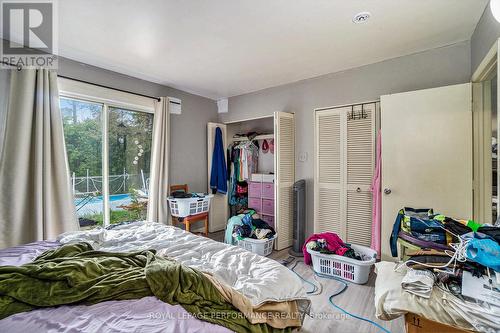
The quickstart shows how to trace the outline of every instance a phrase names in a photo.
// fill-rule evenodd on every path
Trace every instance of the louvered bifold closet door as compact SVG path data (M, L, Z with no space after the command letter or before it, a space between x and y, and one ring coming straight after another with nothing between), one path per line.
M295 123L294 114L282 112L274 112L275 142L275 169L276 173L275 192L275 221L277 236L277 240L274 247L279 250L292 246L293 242L293 186L295 179Z
M353 106L351 111L356 117L347 120L346 146L347 182L347 192L346 241L350 243L366 246L370 246L371 241L372 211L372 194L370 189L373 175L375 154L374 153L375 122L374 120L379 103L370 103L361 105Z
M314 211L315 217L314 232L319 233L329 231L334 232L340 235L345 235L345 203L345 171L344 154L346 123L346 110L340 109L330 109L316 112L315 129L315 147L316 151L315 180L315 207Z

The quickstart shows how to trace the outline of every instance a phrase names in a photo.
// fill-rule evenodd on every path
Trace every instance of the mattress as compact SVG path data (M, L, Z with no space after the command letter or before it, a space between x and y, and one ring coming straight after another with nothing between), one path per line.
M105 229L99 229L61 234L56 241L43 241L0 250L0 265L21 265L30 261L45 251L67 243L84 241L89 243L97 250L122 252L155 249L161 255L171 257L183 264L198 269L212 276L248 299L249 305L258 308L270 302L296 302L301 314L309 313L310 302L299 278L289 270L275 261L255 254L234 246L221 243L189 233L177 228L156 223L138 222ZM71 332L121 332L125 331L144 332L231 332L226 328L199 320L193 317L179 305L172 306L153 297L145 297L137 300L103 302L93 305L64 306L40 309L10 316L0 321L0 332L48 331Z
M104 302L92 305L64 306L34 310L29 312L19 313L0 320L0 332L16 333L35 332L161 332L177 332L200 333L204 332L219 333L227 333L232 332L224 327L199 320L193 317L179 305L171 305L151 296L135 300ZM43 241L0 250L0 265L14 265L18 266L28 262L47 250L57 247L61 243L52 241Z
M132 224L119 226L110 230L100 229L89 231L72 232L63 234L58 237L58 241L64 244L72 242L88 242L96 249L103 251L119 252L155 249L159 255L170 257L185 265L210 274L247 297L253 306L258 306L268 302L297 301L302 312L307 313L311 303L307 296L300 278L287 268L276 261L256 254L235 246L215 241L208 238L195 235L178 228L157 223L137 222Z

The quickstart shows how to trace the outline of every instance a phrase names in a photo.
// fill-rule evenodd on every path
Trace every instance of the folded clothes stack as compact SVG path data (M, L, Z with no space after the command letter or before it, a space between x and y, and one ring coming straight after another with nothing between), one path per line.
M427 270L408 269L408 270L402 281L402 286L403 290L421 297L430 298L435 280L435 275L431 272Z
M398 213L391 237L391 250L394 257L398 255L398 242L403 250L404 265L399 265L398 269L406 266L407 272L401 283L402 289L407 292L429 299L435 287L446 294L451 294L460 300L476 302L479 309L483 309L485 313L493 309L495 314L500 312L500 227L480 224L472 220L460 220L433 213L433 209L423 209L403 208ZM464 317L468 317L466 308L463 308Z

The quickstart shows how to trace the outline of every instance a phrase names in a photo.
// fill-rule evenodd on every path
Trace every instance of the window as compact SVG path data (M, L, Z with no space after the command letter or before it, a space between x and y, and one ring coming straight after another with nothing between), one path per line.
M151 151L153 120L153 114L109 107L109 176L111 223L126 221L145 220L151 156Z
M150 168L153 124L153 107L147 108L140 104L135 107L130 102L130 95L123 93L128 99L125 103L82 94L83 89L73 86L72 93L61 89L60 103L66 146L76 209L81 228L89 228L129 221L137 221L146 219Z
M62 115L65 140L75 204L81 227L91 226L99 222L102 226L103 222L102 155L102 118L103 104L93 103L65 98L60 98L60 106Z

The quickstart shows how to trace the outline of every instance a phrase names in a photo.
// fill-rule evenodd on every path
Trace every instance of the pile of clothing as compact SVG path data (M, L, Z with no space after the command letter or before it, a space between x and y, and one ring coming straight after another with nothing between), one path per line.
M334 254L351 258L358 260L362 260L361 256L353 249L351 248L350 244L344 243L340 237L336 234L332 232L326 232L324 233L314 234L307 239L303 246L302 250L304 257L304 262L308 265L312 264L311 256L307 250L311 250L319 252L325 254Z
M406 275L402 282L402 290L429 299L435 287L462 300L478 302L477 307L486 309L497 308L500 312L500 228L492 225L483 225L472 220L461 220L434 213L432 209L415 209L405 207L398 212L391 237L391 249L393 257L398 255L398 242L404 250L403 258L406 271Z
M234 245L235 239L253 238L254 239L270 239L274 237L276 233L274 228L260 218L259 214L257 214L255 210L249 210L244 213L234 216L229 219L226 229L225 239L225 243Z

